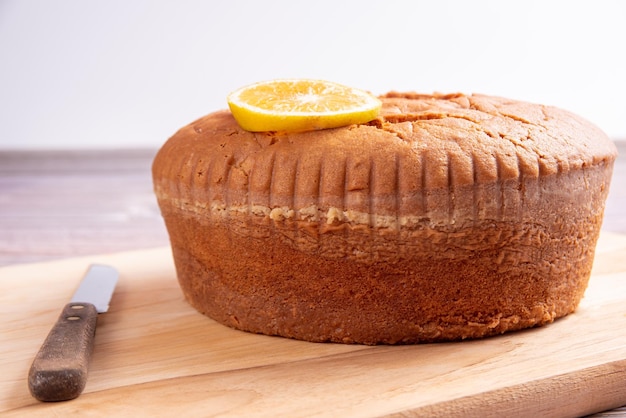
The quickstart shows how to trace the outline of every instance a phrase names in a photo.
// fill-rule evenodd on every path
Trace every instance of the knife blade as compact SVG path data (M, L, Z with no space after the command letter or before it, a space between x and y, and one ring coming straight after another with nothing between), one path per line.
M86 384L89 364L93 348L98 313L106 312L119 276L116 269L108 265L92 264L87 271L78 288L52 328L34 359L29 371L28 380L29 389L33 397L41 401L62 401L76 398L81 394Z

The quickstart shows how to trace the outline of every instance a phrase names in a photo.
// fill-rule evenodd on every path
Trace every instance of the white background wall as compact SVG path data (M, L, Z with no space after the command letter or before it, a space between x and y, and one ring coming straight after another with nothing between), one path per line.
M158 147L181 126L209 112L226 107L225 97L231 90L252 82L279 77L308 77L328 79L381 93L391 90L480 92L564 107L595 122L615 139L626 137L626 0L431 1L369 0L254 1L138 0L0 0L0 149Z

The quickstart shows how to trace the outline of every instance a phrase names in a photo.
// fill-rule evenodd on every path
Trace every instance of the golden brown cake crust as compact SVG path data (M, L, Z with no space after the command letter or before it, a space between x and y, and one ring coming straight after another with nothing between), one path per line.
M610 140L595 126L564 110L482 95L430 95L390 93L384 96L381 116L370 123L320 131L293 133L275 132L253 133L241 130L227 110L210 114L181 129L160 149L153 166L155 189L171 239L179 280L188 301L200 311L225 324L245 330L315 341L374 343L399 343L474 338L547 323L574 310L586 287L616 151Z

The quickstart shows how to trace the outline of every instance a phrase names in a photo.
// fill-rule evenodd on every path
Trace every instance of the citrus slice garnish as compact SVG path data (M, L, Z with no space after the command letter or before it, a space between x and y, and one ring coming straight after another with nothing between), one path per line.
M255 83L235 91L228 96L228 104L235 119L242 128L249 131L304 131L331 128L369 122L378 116L381 106L381 101L368 92L327 81L306 79L284 79Z

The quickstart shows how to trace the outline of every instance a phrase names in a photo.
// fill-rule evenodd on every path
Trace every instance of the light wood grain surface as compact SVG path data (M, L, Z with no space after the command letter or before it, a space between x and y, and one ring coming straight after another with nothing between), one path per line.
M94 254L116 253L133 250L162 247L168 244L167 235L152 192L150 165L156 150L109 150L105 151L44 151L0 152L0 266L40 262ZM617 141L620 156L616 164L604 220L603 231L626 234L626 142ZM618 408L596 416L626 416L626 409ZM0 345L5 353L6 349L1 338Z
M93 416L172 416L297 417L301 416L336 417L420 416L431 417L552 417L582 415L620 406L626 395L626 314L626 257L626 235L602 234L590 286L577 312L547 326L475 341L401 346L372 346L313 343L246 333L227 328L197 313L185 301L177 284L169 247L0 268L0 305L4 311L0 329L4 351L0 359L0 413L6 416L68 416L89 413ZM69 402L39 403L29 395L25 376L33 356L67 298L77 285L88 263L95 261L115 266L121 275L108 312L99 317L90 375L83 395Z

